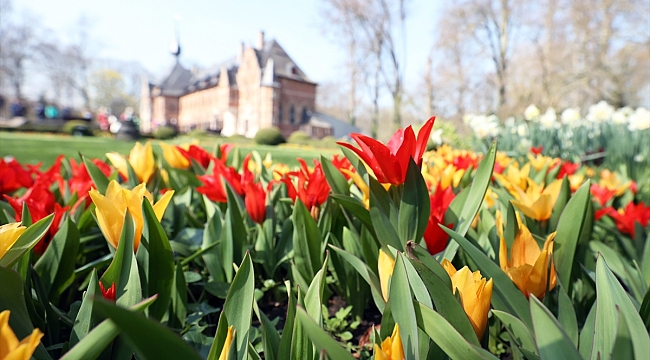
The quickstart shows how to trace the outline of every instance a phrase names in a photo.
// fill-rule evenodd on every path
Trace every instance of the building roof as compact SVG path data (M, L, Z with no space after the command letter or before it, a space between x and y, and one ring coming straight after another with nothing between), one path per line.
M204 69L190 71L184 68L177 60L165 77L160 80L158 84L151 84L160 88L162 95L173 96L179 96L216 85L224 68L227 72L230 85L236 84L236 74L240 64L240 60L236 55L218 64ZM277 86L279 76L300 81L313 83L284 50L276 40L265 41L263 49L254 49L258 61L258 65L262 71L261 81L264 86Z
M309 120L309 123L320 127L332 127L332 136L336 138L349 138L350 133L361 133L361 129L347 122L338 119L332 116L319 112L313 112ZM330 126L324 126L324 124L328 124Z

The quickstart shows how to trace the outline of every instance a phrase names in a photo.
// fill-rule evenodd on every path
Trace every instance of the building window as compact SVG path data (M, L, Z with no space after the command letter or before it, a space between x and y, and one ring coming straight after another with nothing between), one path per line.
M309 117L308 113L307 108L303 108L302 113L302 117L301 119L302 123L307 123L309 119Z
M282 105L279 105L278 114L278 122L276 123L280 124L283 123L283 109Z
M293 124L294 124L295 120L295 110L293 104L290 108L290 114L289 112L290 119L290 123Z

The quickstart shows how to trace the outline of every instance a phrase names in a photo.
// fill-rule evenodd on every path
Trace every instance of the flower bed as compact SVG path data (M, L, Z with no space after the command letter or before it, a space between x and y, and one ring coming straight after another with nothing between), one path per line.
M637 198L638 185L624 174L530 152L523 158L511 158L493 143L482 155L445 146L425 153L433 122L431 118L416 135L410 127L398 131L386 145L363 135L352 136L356 144L341 143L344 155L301 161L294 169L255 152L244 155L228 144L209 151L195 145L163 145L162 157L154 154L149 143L136 145L127 157L112 152L104 159L59 159L47 170L8 159L0 160L0 334L1 354L30 354L39 359L124 358L243 359L248 357L269 359L316 358L325 353L330 359L371 358L383 359L456 358L557 358L606 357L626 351L640 359L650 348L647 326L650 322L650 246L648 226L650 207Z

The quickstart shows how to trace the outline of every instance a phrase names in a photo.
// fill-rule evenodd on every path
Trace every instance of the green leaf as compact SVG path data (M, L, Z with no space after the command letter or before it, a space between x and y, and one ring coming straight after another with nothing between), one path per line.
M624 317L627 325L631 330L631 340L633 344L635 358L641 359L650 354L650 338L647 331L642 331L645 327L643 321L637 312L631 300L617 279L608 267L602 256L598 256L596 267L596 305L594 347L591 355L593 359L611 358L617 337L617 331L619 327L619 316Z
M183 328L185 324L187 312L187 306L188 302L187 297L188 292L182 267L182 265L178 264L175 267L175 274L172 285L170 309L168 325L169 327Z
M86 336L94 326L93 311L93 307L94 303L92 299L97 296L102 296L99 290L98 281L97 270L93 268L86 292L84 293L82 303L76 316L70 338L70 346L73 346Z
M147 310L148 316L159 321L167 311L171 300L171 291L175 273L174 266L174 259L170 243L165 232L157 218L152 206L150 202L145 198L142 204L144 223L144 227L139 248L137 254L138 263L142 270L139 274L143 275L142 284L143 295L148 297L158 293L158 299Z
M27 228L20 236L13 245L0 260L0 267L10 268L26 253L30 250L45 236L51 225L53 220L54 214L50 214L44 218Z
M350 192L348 183L343 175L340 170L335 167L330 160L321 155L320 160L324 174L333 194L339 194L349 196Z
M305 308L308 314L321 326L323 321L322 317L323 293L326 281L327 268L329 257L329 253L327 253L322 267L315 275L305 295Z
M375 206L371 200L370 209L370 216L374 230L378 235L381 234L378 239L382 246L390 246L400 251L404 251L404 245L400 239L398 233L391 223L390 220L379 207Z
M458 214L458 220L453 222L456 224L455 231L461 236L465 236L470 227L472 222L479 210L485 196L485 194L491 181L496 157L497 145L496 139L490 147L487 153L479 165L474 177L472 184L467 192L463 191L456 198L455 205L453 200L449 207L460 205L461 197L463 194L466 199L462 204L459 212L453 212ZM458 248L458 244L451 242L444 251L443 257L451 261L455 255Z
M222 233L222 225L221 212L218 207L214 207L214 213L207 223L206 223L203 235L202 249L210 249L203 253L202 257L210 274L215 281L222 282L226 282L226 277L222 263L221 247L219 245L213 246L213 244L220 242Z
M580 332L579 343L579 351L583 359L587 359L591 358L591 354L593 346L595 329L595 324L596 304L594 303L591 308L588 314L584 324Z
M410 240L419 241L423 235L428 223L430 211L430 205L428 188L425 182L420 169L414 161L410 158L399 209L398 218L398 232L403 244Z
M98 358L106 347L119 335L120 330L116 324L110 319L106 319L96 326L89 332L60 359L65 360L93 360ZM130 307L130 309L138 313L142 312L156 300L156 295ZM92 303L91 307L95 307L92 297L87 299Z
M195 351L184 341L177 335L162 325L132 311L117 306L104 301L97 301L95 307L108 318L110 318L117 326L128 343L135 351L140 358L145 359L163 359L168 358L172 353L175 358L182 359L201 359Z
M407 245L407 253L408 257L413 261L410 262L416 261L420 263L429 270L434 273L437 277L443 281L445 288L451 290L452 286L451 280L449 276L446 271L441 265L425 248L418 244L414 242L408 242Z
M18 339L23 339L29 336L34 329L25 301L26 297L24 291L25 287L20 275L11 269L0 266L0 309L12 311L9 320L9 325L14 332ZM51 358L42 343L38 345L34 354L34 358L39 359L51 359Z
M433 272L421 262L415 259L409 259L411 264L416 270L427 289L435 305L436 311L446 319L466 340L474 345L479 346L480 344L473 327L461 304L452 292L451 288L438 274ZM446 280L450 281L449 277L445 272L444 276ZM409 273L409 280L412 278ZM443 271L442 266L438 265Z
M574 307L562 284L558 284L559 289L558 294L558 321L575 347L577 346L579 337L578 332L578 325Z
M130 162L128 159L124 159L127 167L127 175L128 177L127 184L130 189L132 189L139 185L140 180Z
M567 177L564 176L558 198L557 199L554 205L551 216L549 220L549 229L556 229L561 215L571 196L571 191L570 184ZM559 169L559 165L557 168Z
M282 332L282 336L280 342L278 350L278 359L289 359L291 355L292 341L292 337L294 325L296 315L296 299L293 295L293 291L291 289L291 284L289 281L285 281L285 287L287 290L288 295L287 314L285 325ZM300 294L300 291L297 292Z
M120 238L113 260L106 271L99 279L107 290L114 282L116 286L116 301L118 305L126 306L130 306L139 302L143 299L139 274L135 256L133 252L134 247L135 225L134 219L127 209Z
M326 353L330 359L339 359L343 360L347 359L352 360L354 359L350 353L342 347L327 333L323 330L303 308L298 307L296 313L296 317L298 321L302 326L302 328L318 350Z
M588 205L591 201L590 194L590 182L586 181L580 188L570 199L560 217L557 227L557 233L555 237L553 256L558 278L561 283L566 286L569 292L572 285L571 276L577 245L583 235L584 232L591 232L591 227L587 228Z
M646 330L650 332L650 289L648 289L645 295L640 308L639 313L645 325L646 329Z
M374 301L381 313L385 305L381 292L381 286L377 275L371 270L367 264L360 259L344 250L330 244L329 247L349 263L370 286Z
M224 346L228 333L229 326L226 316L225 312L221 311L219 318L216 333L208 355L206 360L218 360L220 356ZM231 346L234 341L231 344L229 353L235 351L236 351L235 347ZM235 334L233 331L233 337Z
M254 302L254 310L259 320L261 325L260 327L264 353L265 360L273 360L278 359L278 352L280 341L280 337L278 331L273 324L267 317L264 313L260 311L258 306L256 302Z
M511 339L520 350L524 349L534 354L538 355L536 344L531 333L524 323L516 317L506 312L498 310L492 310L492 312L503 324Z
M82 159L87 171L93 182L95 187L100 194L105 194L109 183L109 181L105 174L90 160L82 155Z
M539 355L542 360L549 359L581 359L581 356L571 340L560 324L546 307L532 294L530 297L530 307Z
M369 212L360 201L355 198L349 196L336 194L331 194L330 197L331 198L344 208L350 212L358 219L367 227L372 228L372 221Z
M490 259L483 252L473 245L465 238L456 232L443 226L442 228L462 247L465 252L474 262L484 277L493 279L494 283L493 289L492 304L495 309L502 310L516 316L525 323L527 327L532 328L532 321L528 307L528 301L518 288L514 284L510 278Z
M294 261L298 270L304 279L311 281L322 263L322 239L321 234L316 223L308 210L301 200L297 199L294 207L293 216L293 222L294 226L293 233L293 239Z
M57 302L60 295L73 281L75 266L74 259L76 259L79 246L79 240L80 236L75 223L68 216L61 227L55 235L42 256L36 263L34 267L35 271L40 275L50 299L53 303Z
M425 332L450 358L455 359L479 360L486 359L497 359L496 357L478 346L473 345L463 338L447 320L435 311L418 302L414 302L414 309L417 322L417 326Z
M228 200L228 207L225 214L225 220L223 228L224 235L221 244L222 264L227 281L231 282L233 278L233 263L239 263L243 260L244 252L246 248L247 233L245 227L238 202L240 199L239 197L225 180L223 180L226 189Z
M404 256L398 251L389 289L389 302L392 304L391 309L394 321L400 325L400 333L404 347L405 355L407 359L419 359L418 329L413 304L413 299L404 262Z
M246 357L252 316L251 311L254 298L255 281L253 265L251 260L250 253L247 252L233 280L224 305L224 310L229 325L233 326L237 333L236 342L236 347L237 359L240 360Z

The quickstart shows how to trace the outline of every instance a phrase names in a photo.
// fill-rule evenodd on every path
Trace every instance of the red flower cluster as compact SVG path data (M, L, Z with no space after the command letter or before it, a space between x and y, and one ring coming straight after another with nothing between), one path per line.
M530 152L535 155L539 155L542 154L544 147L545 146L539 146L537 147L532 147L530 148Z
M591 195L596 199L601 206L605 205L609 200L615 196L617 192L616 189L611 189L602 186L598 184L592 184L590 188Z
M278 181L285 183L287 187L288 195L292 200L300 199L310 211L314 208L318 207L326 201L330 192L330 188L323 171L321 163L314 158L314 169L310 171L306 163L302 158L297 158L301 165L300 170L288 173L285 177ZM292 178L297 179L297 186L292 182Z
M74 159L70 159L69 162L72 173L70 178L67 181L70 193L77 193L78 197L78 201L75 207L84 200L85 203L85 207L89 206L91 202L88 193L94 185L93 181L88 172L84 163L80 162L78 165ZM101 170L104 175L108 177L111 172L110 166L104 162L98 159L93 159L92 162ZM59 189L64 189L65 184L63 177L59 175L57 178L59 186Z
M194 145L190 145L187 151L179 146L176 146L179 152L189 161L193 159L204 168L207 168L212 160L219 161L223 164L225 164L228 152L233 148L233 144L220 144L220 152L221 156L218 158L214 156L201 147Z
M55 214L53 222L46 235L33 249L36 254L41 255L46 249L54 236L58 231L60 223L64 213L70 208L68 207L63 207L56 202L56 198L50 187L60 176L60 167L63 156L59 156L52 167L45 172L41 173L35 168L32 169L37 172L37 176L32 186L19 198L14 198L5 194L4 196L16 214L15 221L22 221L23 209L24 203L29 210L31 216L32 222L36 222L53 213Z
M15 159L4 160L4 158L0 158L0 175L0 194L9 194L21 188L27 188L32 186L33 182L32 175L33 171L24 169L20 163Z
M336 154L332 157L331 161L334 166L338 169L340 170L344 169L349 171L353 173L357 171L356 170L345 156L340 156ZM341 171L346 180L350 180L350 176L346 173Z
M629 202L624 208L617 211L611 207L606 207L596 212L596 219L598 219L604 215L610 216L615 222L618 229L621 233L630 235L634 240L635 236L635 223L639 223L643 227L647 227L650 219L650 205L646 206L644 203L634 204L634 202Z
M241 175L235 168L225 165L225 156L221 159L214 158L214 163L213 174L198 176L204 185L196 188L198 192L205 195L211 200L217 202L227 202L227 193L222 178L229 184L238 195L244 197L244 201L247 211L253 220L258 223L262 223L265 218L266 196L266 192L262 185L255 182L255 175L247 168L252 155L248 154L245 158L242 165L243 171ZM227 153L222 150L222 154Z
M430 195L430 215L428 224L424 234L424 239L431 254L436 254L442 251L446 248L449 236L438 224L442 224L448 227L452 227L454 223L446 224L444 222L444 217L445 213L455 196L451 186L443 190L439 183L434 193Z
M411 158L419 165L421 166L422 156L425 151L431 131L436 117L431 117L423 126L419 132L417 138L411 126L397 131L386 145L372 138L361 134L354 133L350 135L358 144L361 148L357 148L348 143L338 142L338 144L347 148L355 152L372 170L378 181L382 183L389 183L395 185L403 184L405 180L409 162Z
M565 161L561 164L556 178L558 179L562 179L565 175L569 176L575 174L578 169L580 168L580 164L578 163L574 163L569 161Z

